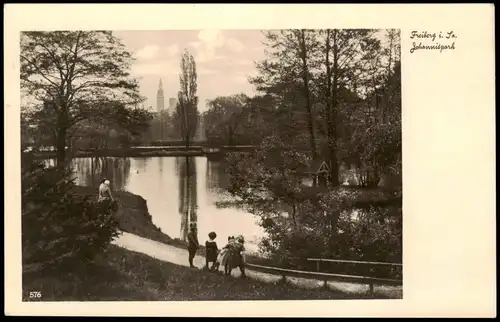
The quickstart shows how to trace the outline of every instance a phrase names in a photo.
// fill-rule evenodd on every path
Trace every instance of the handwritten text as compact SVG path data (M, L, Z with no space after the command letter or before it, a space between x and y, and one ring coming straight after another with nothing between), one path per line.
M410 53L421 50L437 50L442 53L445 50L456 50L455 43L457 38L456 34L452 31L445 31L433 32L421 31L423 32L416 31L412 31L410 35L410 39L414 39Z

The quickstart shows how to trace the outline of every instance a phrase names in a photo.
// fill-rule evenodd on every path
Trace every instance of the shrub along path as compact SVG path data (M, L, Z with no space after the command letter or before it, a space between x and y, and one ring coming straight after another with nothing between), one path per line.
M122 235L115 239L112 243L117 246L121 247L128 250L144 254L157 259L178 265L188 267L188 254L187 250L138 236L124 231ZM329 282L329 287L334 290L353 295L366 293L368 289L367 285L336 282ZM247 268L246 273L249 278L266 282L277 283L281 278L281 276L259 272ZM294 278L287 277L287 282L300 287L311 288L321 288L324 282L315 280ZM401 298L401 289L397 287L383 287L379 286L375 288L375 296L379 295L382 297ZM202 269L205 265L205 256L197 255L194 260L194 264L197 269ZM240 278L240 271L236 267L231 274L233 277Z

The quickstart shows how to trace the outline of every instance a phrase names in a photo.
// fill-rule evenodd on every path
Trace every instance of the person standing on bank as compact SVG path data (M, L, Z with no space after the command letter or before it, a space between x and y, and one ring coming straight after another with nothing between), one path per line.
M188 243L189 263L191 268L194 268L193 261L197 251L199 247L199 241L198 243L196 224L192 223L190 225L190 230L187 235Z
M113 197L111 192L110 181L106 179L104 179L101 183L99 187L99 190L98 203L103 204L106 208L112 212L116 212L118 209L118 205L114 198Z

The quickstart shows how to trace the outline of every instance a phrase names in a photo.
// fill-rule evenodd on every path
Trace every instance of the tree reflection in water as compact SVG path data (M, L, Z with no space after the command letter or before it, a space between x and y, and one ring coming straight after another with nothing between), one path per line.
M114 190L122 190L126 185L130 176L131 166L131 162L129 158L117 158L93 157L91 158L77 158L72 161L73 168L79 180L78 184L90 187L95 187L96 189L104 178L109 179Z
M196 163L194 157L178 157L176 160L176 168L178 172L179 184L179 213L181 216L181 235L183 240L186 240L190 224L191 223L197 223L197 180Z
M206 169L206 189L211 192L217 194L225 193L227 188L229 184L228 176L225 171L227 165L222 161L212 162L208 161Z

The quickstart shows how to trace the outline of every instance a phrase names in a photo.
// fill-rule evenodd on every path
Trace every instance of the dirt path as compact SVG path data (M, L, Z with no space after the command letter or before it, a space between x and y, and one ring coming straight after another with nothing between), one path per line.
M189 267L187 250L148 239L130 233L124 232L112 242L115 245L131 251L139 252L160 260L183 266ZM329 287L333 289L337 289L343 292L350 293L365 293L368 289L368 285L363 285L348 283L334 282L330 282ZM247 269L246 272L248 277L254 279L266 282L275 282L280 280L282 276L259 272ZM300 287L305 287L309 288L322 287L323 282L315 280L294 278L287 278L287 281ZM397 298L402 298L402 291L401 287L395 287L375 286L375 292ZM205 259L202 255L197 255L194 260L194 264L198 269L202 269L205 264ZM234 269L231 275L235 277L240 277L240 273L239 269Z

